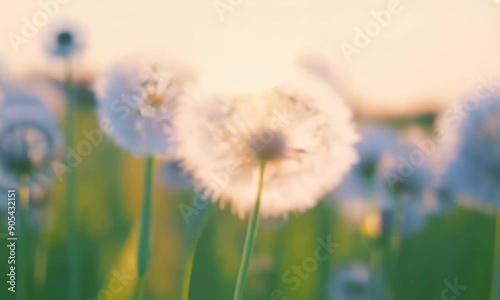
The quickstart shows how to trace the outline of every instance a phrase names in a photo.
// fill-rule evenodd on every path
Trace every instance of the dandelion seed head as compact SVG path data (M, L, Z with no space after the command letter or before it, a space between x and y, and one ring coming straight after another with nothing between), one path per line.
M188 84L194 81L194 73L188 69L174 63L145 62L139 60L129 63L117 64L109 69L97 82L95 86L96 95L99 100L97 112L102 129L110 126L110 130L105 130L112 140L122 147L130 151L137 156L164 155L168 153L171 146L171 124L175 108L180 99L186 95L188 90Z
M61 154L62 141L62 137L57 127L53 116L47 111L35 105L29 105L15 104L3 106L0 115L0 161L6 170L21 175L27 175L36 172L46 166L53 160Z
M465 205L491 212L500 210L500 187L498 183L500 178L500 92L497 90L492 96L479 102L478 107L470 112L467 118L463 120L458 128L458 138L456 154L453 161L448 166L444 173L443 182L443 187L451 191L460 202Z
M68 45L72 45L73 41L73 36L71 32L65 31L61 31L63 32L58 33L57 38L57 42L60 47L67 47Z
M52 56L58 58L69 58L81 52L85 47L85 40L84 33L78 25L72 22L66 21L61 21L53 24L47 31L44 38L44 46L47 53Z
M267 89L242 91L238 93L222 93L200 97L196 97L196 101L185 102L179 106L178 115L174 124L176 134L177 152L185 169L191 172L199 185L209 188L215 200L223 207L230 206L233 211L242 218L249 215L253 209L257 189L259 169L262 161L266 161L266 167L261 205L261 214L262 218L275 217L284 217L291 212L302 212L314 206L328 189L336 185L357 159L356 154L352 146L357 139L351 120L351 114L340 97L327 86L313 78L301 72L287 80L278 80Z

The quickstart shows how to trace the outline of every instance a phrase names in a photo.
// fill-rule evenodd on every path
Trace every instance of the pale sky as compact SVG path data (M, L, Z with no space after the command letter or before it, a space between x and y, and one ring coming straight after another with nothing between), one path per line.
M224 0L109 0L103 1L81 0L61 0L53 17L49 17L49 23L61 19L71 19L81 24L87 34L87 48L79 64L85 69L99 72L117 60L139 53L170 53L180 57L206 74L214 74L236 78L253 76L244 69L249 66L257 66L265 72L266 66L274 65L279 61L286 62L305 52L321 53L332 60L336 77L349 99L363 99L362 106L369 110L383 108L387 110L409 109L440 100L447 102L457 101L480 84L479 78L500 78L500 5L491 0ZM44 14L40 4L57 0L0 0L0 59L9 71L17 77L30 72L44 70L54 73L56 65L43 54L41 41L49 25L41 25L38 32L15 52L9 40L9 33L22 34L23 18L31 19ZM372 11L387 10L398 2L400 8L386 14L385 24L376 23ZM355 43L357 27L364 34L371 33L364 45ZM343 54L342 47L348 44L358 49L350 57ZM215 9L214 4L231 8L224 13Z

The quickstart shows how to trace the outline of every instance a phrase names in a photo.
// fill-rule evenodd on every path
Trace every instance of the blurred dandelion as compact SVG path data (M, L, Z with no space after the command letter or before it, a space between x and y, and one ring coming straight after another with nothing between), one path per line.
M75 130L77 126L78 116L78 101L74 78L73 64L76 56L82 52L85 47L83 30L75 23L67 21L62 21L52 24L47 31L44 38L43 45L48 55L61 60L64 65L64 83L65 93L67 100L67 110L65 123L66 139L67 147L74 150L75 142ZM78 245L78 238L76 220L77 187L76 174L76 170L72 172L68 172L66 183L67 226L68 263L69 269L69 279L68 294L70 299L75 299L79 297L80 279Z
M2 107L0 114L0 162L5 170L19 178L32 176L41 170L50 166L51 162L61 157L63 140L52 115L48 112L35 105L27 104L7 104Z
M451 188L460 201L467 206L471 206L483 209L489 212L499 213L500 209L500 185L498 184L500 179L500 96L497 94L481 102L477 109L471 112L468 118L464 120L459 128L459 140L457 143L456 157L449 165L444 175L444 185Z
M169 157L171 150L171 127L174 111L178 103L188 92L189 84L193 82L195 78L194 71L171 61L167 63L151 63L143 64L139 62L120 64L113 67L97 81L95 86L96 94L99 100L97 112L101 128L115 143L138 156L147 156L145 168L144 191L138 247L138 269L139 281L136 295L138 299L142 299L144 292L144 278L149 267L150 257L150 246L153 174L154 170L154 156L160 156Z
M53 24L47 31L44 37L44 46L46 53L56 58L67 59L83 51L85 47L85 39L83 30L75 23L68 21L61 21Z
M480 102L475 110L471 111L468 118L462 121L458 129L458 139L455 159L449 165L444 174L443 185L450 189L458 201L465 206L482 210L487 213L492 213L496 215L495 243L494 248L492 286L491 299L497 299L500 294L500 169L500 93L496 89L496 93Z
M267 91L259 93L254 92L237 95L225 95L205 98L201 101L183 102L179 107L175 129L178 155L182 160L183 165L199 183L213 193L213 199L220 202L221 206L230 205L233 212L242 218L250 215L253 210L259 178L259 169L262 161L266 161L266 170L260 215L264 218L273 217L283 217L290 213L304 211L314 206L325 193L339 183L344 175L356 161L357 157L353 145L357 139L353 126L350 122L351 114L340 98L332 90L310 76L300 74ZM214 178L225 172L226 182L214 182Z
M39 197L47 190L51 176L51 163L61 157L63 142L54 118L47 110L41 109L38 105L26 104L4 104L0 112L0 187L8 190L15 189L20 192L19 196L16 200L17 228L20 236L25 237L27 231L25 227L28 225L30 202L34 200L30 195L33 187L35 193L34 197ZM16 267L21 270L18 280L18 291L22 300L26 291L25 285L27 284L28 277L24 275L25 270L24 261L27 261L27 244L22 237L18 242L19 263Z
M142 64L123 64L114 66L98 79L95 86L96 94L99 101L97 112L102 129L108 136L120 146L138 156L163 155L168 154L171 144L171 125L174 108L181 97L187 93L188 85L195 77L194 73L186 67L171 62L165 65L154 63Z
M290 77L263 91L244 91L240 94L220 95L197 98L180 104L174 124L177 145L176 151L184 166L201 186L209 190L221 206L229 205L240 218L251 216L235 291L233 299L242 299L245 281L257 231L259 218L284 217L293 212L303 212L315 206L322 196L340 182L357 158L353 145L357 139L351 120L351 113L334 90L315 78L301 72L292 72ZM213 177L225 171L226 182L213 185Z

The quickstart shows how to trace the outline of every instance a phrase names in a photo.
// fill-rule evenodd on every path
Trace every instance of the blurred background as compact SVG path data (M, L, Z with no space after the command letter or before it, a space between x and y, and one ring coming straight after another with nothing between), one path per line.
M252 67L284 64L306 54L310 57L328 57L330 63L312 60L319 69L331 68L333 83L352 107L358 126L365 128L383 127L402 143L417 147L418 141L434 136L437 116L479 89L500 83L500 4L492 0L390 1L281 0L261 1L198 0L168 1L109 0L102 3L78 0L0 1L0 83L20 87L40 96L63 125L65 106L63 64L44 53L43 38L53 21L65 19L78 23L84 31L86 49L76 60L75 77L79 106L76 141L88 139L84 133L99 128L95 115L94 79L118 59L134 56L160 56L166 51L195 67L202 76L215 75L219 81L259 75L251 72ZM339 192L333 191L317 207L301 215L292 215L285 219L262 222L247 282L246 299L324 299L353 300L377 299L375 290L383 288L375 267L388 240L383 205L374 214L368 200L356 206L359 197L347 186ZM143 159L134 157L105 138L77 165L77 218L81 272L79 299L132 299L136 284L135 262L142 191ZM409 216L410 234L402 234L399 253L393 257L394 299L442 299L442 292L455 282L467 287L449 295L459 299L489 300L495 226L495 216L457 206L433 183L425 183L418 197L427 199L419 209L417 226ZM192 208L195 195L187 178L177 178L175 168L158 164L156 170L153 224L153 257L146 285L146 299L180 299L186 242L191 237L193 224L186 221L183 203ZM27 299L66 299L68 282L64 180L56 177L50 191L33 205L29 218L29 273L32 278L27 287ZM227 211L209 207L211 215L200 238L192 276L190 299L232 299L247 224ZM316 248L329 239L337 246L325 261L317 264L302 275L293 275L295 266L303 266L315 253ZM366 32L382 10L386 11L394 5L398 7L369 37ZM0 271L7 274L7 250L5 239L0 239ZM14 299L7 289L6 280L0 280L0 299ZM24 34L26 22L40 22L28 36ZM0 235L6 233L6 214L1 215ZM50 7L45 21L33 21ZM374 149L386 145L375 142L367 147ZM15 34L24 38L20 43L13 42ZM377 193L364 198L384 197ZM426 165L440 158L426 159Z

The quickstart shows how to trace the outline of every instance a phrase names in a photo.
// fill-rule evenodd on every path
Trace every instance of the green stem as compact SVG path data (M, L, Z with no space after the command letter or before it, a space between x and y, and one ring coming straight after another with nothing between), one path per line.
M249 222L247 232L241 264L239 272L235 291L233 300L243 300L244 287L249 266L251 255L253 250L258 229L260 204L263 187L265 165L265 161L262 161L260 166L259 177L258 189L257 194L256 201L253 213Z
M144 290L145 281L145 277L143 276L141 277L139 277L139 279L136 294L135 299L140 300L144 299L143 298Z
M138 257L137 264L139 280L139 286L137 295L137 299L143 299L144 289L144 277L149 267L150 259L151 228L152 212L153 177L154 167L154 158L151 156L146 159L144 179L144 187L142 207L140 228L138 246Z
M207 207L205 212L199 212L203 214L199 223L193 230L194 232L193 240L187 242L188 253L185 264L186 266L185 272L183 280L183 286L181 299L185 300L189 299L190 286L193 266L197 248L200 239L202 234L207 226L208 223L214 210L213 207Z
M495 234L494 239L493 264L492 273L493 271L492 278L492 282L491 287L492 291L491 296L491 300L500 300L500 213L497 213L496 218L496 228L494 234Z
M390 299L395 299L396 295L395 282L395 274L396 270L395 263L399 254L401 232L403 213L403 202L399 199L394 199L394 203L390 218L389 231L388 236L386 239L383 251L384 266L384 278L386 290L385 293L385 298Z
M318 235L326 239L327 239L330 234L335 234L332 221L331 214L332 213L326 205L328 205L323 202L318 205L319 207L318 215L319 220L317 225ZM318 268L320 277L319 290L316 299L328 299L328 295L331 265L332 265L333 257L329 256L326 260L319 264Z
M80 273L79 271L78 238L76 220L76 170L68 167L68 173L66 183L67 227L68 259L69 273L68 271L69 283L69 300L77 300L79 293L79 277ZM67 98L68 106L65 125L66 130L67 148L74 149L74 144L77 113L77 106L76 89L73 83L71 61L70 59L65 61L66 76L65 87Z
M182 299L184 300L188 300L189 298L190 281L196 252L197 245L197 241L196 241L189 251L189 253L186 264L186 267L183 284L183 295Z

